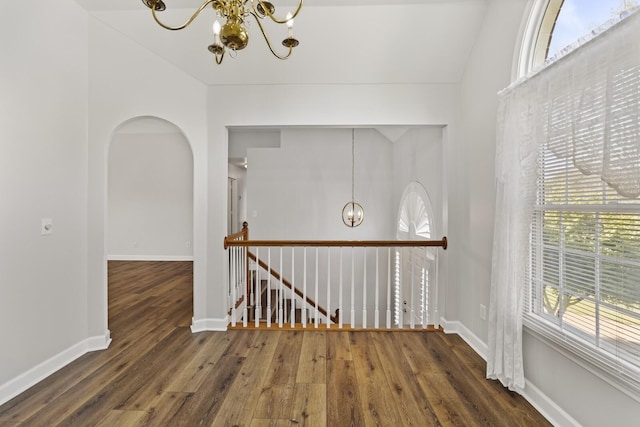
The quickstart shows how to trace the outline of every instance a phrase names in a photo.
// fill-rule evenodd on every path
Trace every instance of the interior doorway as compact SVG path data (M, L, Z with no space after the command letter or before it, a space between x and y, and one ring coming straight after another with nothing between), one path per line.
M171 305L189 306L189 312L184 315L190 320L193 313L193 229L194 195L193 155L189 142L179 128L172 123L155 117L138 117L125 122L114 132L108 151L107 230L108 279L116 266L127 271L131 286L120 286L118 298L108 295L108 309L110 322L113 301L123 300L150 306L151 301L137 301L150 294L135 288L142 282L159 289L175 288L176 296L178 288L185 286L184 275L188 276L189 292L180 291L180 305L176 300ZM165 282L172 276L159 274L174 269L181 271L182 282ZM153 322L147 325L142 318L131 318L131 322L142 328L153 327ZM110 329L117 335L117 330L110 324ZM108 283L108 293L112 292L111 283ZM131 292L123 299L122 293ZM153 280L156 275L162 279Z
M235 178L229 177L228 180L228 198L227 202L228 210L228 216L227 221L228 227L227 234L229 235L239 231L238 226L238 194L237 181Z

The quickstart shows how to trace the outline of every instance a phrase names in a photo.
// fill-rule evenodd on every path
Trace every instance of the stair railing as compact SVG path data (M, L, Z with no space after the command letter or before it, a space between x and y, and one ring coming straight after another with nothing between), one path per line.
M243 271L245 281L238 286L231 283L230 289L243 289L244 294L230 304L232 308L231 322L234 327L236 319L234 308L244 304L242 312L243 326L247 326L248 318L247 296L258 292L257 284L252 291L246 279L251 277L251 283L258 284L261 280L261 274L266 272L267 288L277 291L277 325L282 328L286 318L284 299L286 295L292 298L290 321L293 328L296 306L301 309L301 323L303 328L307 327L309 315L316 329L322 320L328 329L336 323L338 327L367 328L372 322L375 329L388 329L409 327L413 329L418 325L438 327L438 252L432 248L447 248L447 237L437 240L388 241L384 240L359 241L295 240L248 240L248 229L244 240L230 235L224 241L224 247L230 251L231 272ZM261 319L271 326L271 319L267 315L263 320L259 311L255 307L255 322L257 326ZM344 302L349 304L349 324L344 323ZM267 312L271 311L271 292L267 296ZM238 274L230 274L230 282L238 281ZM337 305L336 316L330 314L332 305ZM260 248L266 248L266 256L259 257ZM308 249L311 253L312 267L308 266ZM290 279L283 278L284 270L291 274ZM360 315L356 315L356 305L361 305ZM260 304L256 296L251 303ZM240 256L235 252L239 249L243 250ZM272 277L276 283L271 287ZM323 259L319 260L321 250ZM302 251L302 262L299 258Z

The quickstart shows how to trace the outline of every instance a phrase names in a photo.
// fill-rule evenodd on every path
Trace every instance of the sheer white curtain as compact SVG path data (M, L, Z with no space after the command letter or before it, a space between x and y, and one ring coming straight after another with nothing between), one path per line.
M529 252L529 233L533 209L536 200L537 150L543 143L559 157L571 158L576 168L585 174L595 174L624 197L637 197L640 193L640 13L635 13L623 21L598 35L531 76L500 92L497 122L496 182L496 202L489 323L487 377L499 380L510 389L520 391L524 386L522 343L522 306Z

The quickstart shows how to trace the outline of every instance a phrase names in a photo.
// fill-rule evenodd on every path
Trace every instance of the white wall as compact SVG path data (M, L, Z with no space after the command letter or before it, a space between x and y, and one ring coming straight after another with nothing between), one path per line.
M443 127L433 126L408 129L393 145L394 176L393 205L396 209L394 217L397 223L397 217L402 195L408 184L413 181L419 182L425 189L430 199L433 209L435 233L432 237L439 239L444 235L443 226L443 202L447 195L443 175Z
M89 102L92 110L89 118L88 187L89 191L88 208L88 271L90 331L105 331L107 327L106 263L107 253L107 179L108 149L115 131L125 122L137 117L157 117L174 124L182 133L189 143L193 157L193 246L194 268L194 319L207 318L207 275L207 189L209 179L207 160L207 117L206 86L123 36L94 17L89 17ZM226 162L224 169L226 189Z
M460 246L458 265L460 272L455 272L459 298L447 300L447 309L456 304L454 318L463 325L463 336L481 351L486 350L487 324L479 318L479 304L488 304L489 298L494 206L495 200L494 181L495 128L497 105L497 92L511 83L513 58L517 53L515 44L523 17L527 15L530 1L494 0L489 2L486 16L461 84L459 142L461 199L455 202L451 218L457 225L451 225L451 234L460 233L452 244ZM570 425L575 422L587 426L612 425L634 425L640 412L640 404L600 379L534 336L525 328L524 341L524 357L527 385L525 391L530 401L558 425Z
M487 340L487 323L480 319L479 304L488 305L489 297L495 196L494 181L494 166L497 99L497 92L511 82L511 66L515 49L515 43L524 11L526 0L511 1L495 0L489 3L484 23L471 56L461 84L460 119L460 161L459 170L462 199L457 210L459 216L461 261L458 283L461 294L467 297L457 299L459 320L485 344Z
M193 157L188 143L180 132L166 133L131 133L120 131L114 135L109 151L108 168L108 257L115 260L192 260L193 219Z
M72 0L52 2L24 1L1 1L0 29L0 191L0 335L0 403L13 393L46 373L33 368L70 348L82 344L90 335L87 326L87 275L86 252L87 226L86 215L88 82L87 65L87 14ZM41 218L53 219L52 235L41 235ZM68 361L64 358L53 361L49 368ZM75 358L80 353L76 352L65 357Z
M210 138L209 143L209 167L212 174L210 184L210 217L212 226L208 230L211 275L220 278L215 283L224 283L226 271L224 252L221 243L226 233L226 203L219 205L220 194L226 194L227 179L228 137L227 127L297 127L344 127L349 140L351 126L358 128L391 125L443 125L452 122L457 94L455 85L443 84L424 85L414 84L392 85L306 85L284 86L276 85L254 86L211 87L209 91L209 103L212 113L209 117ZM220 317L226 316L225 287L220 285L217 290L217 299L212 296L208 301ZM395 218L397 206L389 206L389 218ZM225 100L225 109L215 109L221 100ZM340 201L336 219L340 220L341 209L344 203ZM274 100L268 109L264 108L265 100ZM250 229L252 225L251 208L248 208ZM248 200L249 205L253 196L249 195ZM357 233L367 233L363 231L351 230Z
M355 199L365 208L365 220L360 227L350 229L343 224L341 215L343 207L351 198L351 129L316 129L283 129L281 148L249 148L248 153L249 166L247 175L248 203L251 237L257 239L333 239L337 240L388 239L392 236L395 213L393 207L392 143L374 129L355 129Z

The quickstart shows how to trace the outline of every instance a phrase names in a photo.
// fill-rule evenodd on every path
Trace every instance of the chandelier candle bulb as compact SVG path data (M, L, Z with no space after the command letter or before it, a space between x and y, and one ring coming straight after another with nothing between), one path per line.
M292 37L293 35L293 31L294 19L292 18L292 14L289 12L288 11L286 18L286 24L288 28L288 37Z

